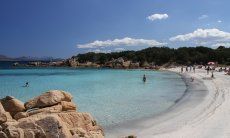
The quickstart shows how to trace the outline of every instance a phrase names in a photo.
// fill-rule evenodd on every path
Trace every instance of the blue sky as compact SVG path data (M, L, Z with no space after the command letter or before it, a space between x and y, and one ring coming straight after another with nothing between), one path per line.
M0 54L16 57L19 56L35 56L39 57L44 56L62 57L66 58L76 54L90 51L101 52L105 52L127 50L136 50L154 46L163 46L174 47L203 45L213 47L220 45L230 46L230 20L229 11L230 0L195 0L191 1L181 0L94 0L67 0L69 1L60 0L0 0Z

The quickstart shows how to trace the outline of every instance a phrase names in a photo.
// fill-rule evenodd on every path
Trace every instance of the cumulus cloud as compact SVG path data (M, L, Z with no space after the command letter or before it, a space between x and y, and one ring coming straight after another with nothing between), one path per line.
M157 20L167 19L169 17L168 14L153 14L149 16L146 18L152 21Z
M201 15L201 16L197 18L200 20L208 18L208 15Z
M151 47L155 46L159 46L166 45L166 43L161 43L155 40L140 39L136 39L127 37L120 39L109 40L101 41L97 40L91 43L81 44L77 45L78 48L96 48L100 47L100 48L104 47L119 46L151 46Z
M175 36L170 38L169 40L172 41L188 41L192 40L199 41L208 41L223 42L230 41L230 34L229 32L225 32L217 29L215 28L211 29L198 29L191 33L180 35Z

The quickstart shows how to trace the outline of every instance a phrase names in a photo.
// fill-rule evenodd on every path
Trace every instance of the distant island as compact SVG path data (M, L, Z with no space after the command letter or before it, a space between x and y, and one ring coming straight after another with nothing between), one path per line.
M0 55L0 61L12 61L13 59L4 55Z
M196 47L181 47L177 49L173 48L165 47L152 47L137 51L127 51L107 53L98 53L90 52L83 54L79 54L70 58L63 60L45 60L51 62L44 62L37 60L34 62L30 62L25 66L42 66L47 67L45 66L68 67L90 67L97 68L101 67L114 68L140 68L155 69L159 69L159 67L167 67L181 65L204 65L210 62L214 62L220 65L230 65L230 49L223 46L219 46L218 48L214 49L202 46ZM20 64L14 63L15 67Z
M16 58L3 55L0 55L0 61L54 61L63 60L60 58L46 57L26 57L28 56L16 57Z

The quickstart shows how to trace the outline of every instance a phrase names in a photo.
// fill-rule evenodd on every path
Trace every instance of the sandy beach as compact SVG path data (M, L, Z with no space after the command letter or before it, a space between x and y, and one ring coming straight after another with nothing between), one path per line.
M190 72L182 73L182 78L184 79L187 86L187 89L184 95L178 102L168 110L155 117L142 119L130 122L116 126L112 128L107 130L108 135L105 137L120 137L130 135L135 135L141 138L230 138L230 120L229 122L230 114L230 107L229 109L230 102L229 97L230 99L229 91L230 93L230 77L225 75L223 72L214 72L215 79L211 79L211 72L208 76L204 69L197 69L196 73ZM179 72L180 70L179 68L175 68L168 71ZM193 82L191 81L191 77L195 78Z

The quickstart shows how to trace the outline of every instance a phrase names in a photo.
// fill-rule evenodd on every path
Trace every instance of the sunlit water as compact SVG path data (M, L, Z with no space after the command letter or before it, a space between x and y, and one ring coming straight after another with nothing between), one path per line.
M145 117L153 116L161 112L166 110L175 103L175 101L181 97L186 88L185 85L180 76L174 73L142 70L122 70L100 69L57 69L0 69L0 98L1 98L7 95L11 95L25 102L29 99L51 89L58 89L70 92L73 95L74 99L78 106L78 110L82 112L90 112L102 126L106 127L112 125L135 119L139 119ZM142 79L143 74L146 74L147 78L147 82L143 84ZM30 87L23 87L28 80Z

